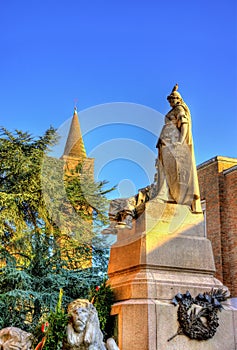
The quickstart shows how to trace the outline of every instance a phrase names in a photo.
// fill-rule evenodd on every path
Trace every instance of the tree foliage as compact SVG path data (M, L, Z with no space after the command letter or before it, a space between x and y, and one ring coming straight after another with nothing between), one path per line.
M48 225L49 216L45 207L41 189L41 169L43 158L49 147L56 142L56 134L54 129L50 127L43 136L35 140L31 135L17 130L15 133L11 133L5 129L1 129L0 148L0 233L4 242L8 242L10 238L16 240L26 232L30 230L34 230L41 229L44 224Z
M100 284L104 279L106 272L107 260L106 247L97 234L97 229L106 223L106 215L107 203L103 189L104 182L96 183L84 174L80 165L70 174L66 175L63 170L64 165L63 161L47 156L50 147L57 142L57 136L54 128L49 128L43 136L36 139L29 134L18 130L12 133L5 129L1 129L0 145L0 238L1 242L0 255L0 328L8 326L16 326L28 331L33 331L38 323L43 319L45 314L55 308L60 288L64 291L64 306L72 300L79 297L87 298L90 288Z
M66 331L67 325L69 321L69 316L62 307L62 303L63 291L64 290L60 289L58 302L55 310L51 310L47 320L43 325L42 323L41 329L45 334L41 342L43 346L39 348L44 348L44 350L61 350L63 346L63 343L66 337Z
M98 315L100 323L100 327L104 334L107 338L112 336L113 335L111 331L113 327L112 322L112 317L110 317L111 308L114 301L114 294L110 286L106 284L106 281L102 281L104 282L99 286L90 290L89 298L92 300L95 307L98 313Z

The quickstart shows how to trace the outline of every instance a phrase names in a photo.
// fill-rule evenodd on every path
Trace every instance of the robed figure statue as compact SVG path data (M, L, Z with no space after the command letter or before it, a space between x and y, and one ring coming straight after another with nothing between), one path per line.
M179 92L177 91L178 85L176 84L171 93L167 98L172 109L165 115L165 123L163 127L157 143L158 153L157 166L157 199L166 202L172 202L189 206L193 213L198 213L202 212L201 208L199 188L194 154L191 124L191 115L188 107L184 102Z
M191 117L189 109L183 100L178 90L178 85L176 84L171 93L167 98L172 109L165 115L165 122L161 132L156 146L158 149L158 157L156 161L156 173L154 183L139 190L138 194L132 197L115 199L110 202L109 216L111 221L110 227L102 232L106 233L116 233L116 229L124 227L132 229L132 221L142 214L145 209L145 201L154 200L163 203L171 203L188 206L192 213L202 213L196 165L195 160L191 124Z

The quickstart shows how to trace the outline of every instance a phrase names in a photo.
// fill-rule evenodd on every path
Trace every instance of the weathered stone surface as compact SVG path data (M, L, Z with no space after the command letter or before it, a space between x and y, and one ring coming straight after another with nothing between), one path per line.
M177 310L174 306L164 302L160 301L156 301L156 310L155 310L157 317L157 339L160 346L156 349L163 350L189 350L187 349L195 350L218 350L222 349L229 350L235 350L234 337L234 332L232 320L232 312L227 310L218 313L219 321L219 326L216 333L214 337L208 340L204 341L199 341L190 339L183 335L179 335L169 342L166 341L176 333L178 329L177 314Z
M24 331L19 328L15 327L6 327L8 328L1 329L0 332L0 349L3 350L32 350L33 335L30 333Z
M205 341L192 340L183 335L178 336L168 343L167 340L178 331L177 310L170 302L178 292L185 293L188 289L193 296L209 291L214 287L222 287L221 282L214 278L215 269L211 245L204 235L203 215L191 213L187 207L168 203L164 204L154 200L145 204L145 211L133 225L133 230L118 230L118 241L112 246L109 265L109 282L115 293L116 301L111 312L118 317L119 347L123 350L137 349L142 350L215 350L220 349L235 350L234 339L233 311L225 310L219 314L220 326L212 339Z
M210 290L216 287L222 287L222 283L214 278L215 268L211 244L205 237L204 223L201 205L193 146L190 111L179 92L177 83L167 98L172 108L165 117L165 123L157 143L158 153L156 164L157 172L155 178L155 182L150 189L145 191L145 199L139 207L137 201L130 211L119 209L114 216L115 226L110 227L113 233L117 228L117 242L112 246L108 271L109 275L109 282L115 293L116 301L111 312L118 317L119 346L124 350L138 349L143 350L235 350L235 333L233 312L226 310L221 313L219 332L204 332L209 337L215 334L214 338L207 341L192 340L186 336L179 335L171 341L166 341L178 331L177 310L170 304L173 297L188 290L203 300L206 298L214 304L209 307L205 306L200 312L188 315L190 303L189 293L182 310L186 311L185 318L193 325L192 321L198 320L197 328L203 330L201 315L208 321L212 316L213 329L216 330L217 324L216 308L218 303ZM203 292L209 292L209 298L203 296ZM129 225L125 222L129 213ZM190 323L185 329L190 330ZM118 215L121 212L127 216ZM122 224L125 229L119 229ZM186 335L193 334L193 327L191 332Z
M103 341L103 335L100 329L100 326L97 311L91 302L86 299L76 299L68 305L68 312L71 316L71 319L67 327L67 338L64 344L63 350L119 350L114 340L110 339L105 345Z
M164 273L167 270L170 276L172 270L177 277L185 280L187 279L181 275L190 273L189 277L194 274L198 274L207 280L207 274L211 280L208 284L208 288L214 281L213 276L215 269L211 244L204 236L203 216L198 214L192 214L187 207L181 205L167 204L163 204L153 200L145 204L145 211L134 224L133 230L118 230L118 237L117 242L111 247L110 261L108 271L111 278L114 278L114 274L121 276L122 272L126 274L128 269L130 273L134 274L145 269L150 273L156 274L156 278L162 281ZM158 278L159 274L162 277Z
M179 326L177 319L177 309L167 301L147 299L131 299L114 304L112 312L115 315L119 315L119 345L122 350L138 349L142 350L218 350L222 349L229 350L235 350L235 334L236 330L233 325L233 311L226 309L219 313L219 326L215 335L211 340L201 341L193 340L183 335L178 335L172 340L168 342L169 338L176 334Z

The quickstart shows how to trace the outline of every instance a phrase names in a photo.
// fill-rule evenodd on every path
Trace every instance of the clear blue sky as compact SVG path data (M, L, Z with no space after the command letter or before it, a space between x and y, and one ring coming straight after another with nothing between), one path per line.
M81 117L82 129L89 118L83 111L97 105L118 102L123 102L141 105L164 114L170 109L166 97L175 83L179 83L180 91L192 114L196 158L198 164L217 155L237 157L237 7L236 0L217 1L211 0L178 1L140 0L101 1L79 0L9 0L0 2L0 125L10 129L27 130L34 135L40 135L51 125L58 128L72 115L75 98ZM85 143L90 156L94 156L93 148L103 146L105 142L119 138L130 140L135 133L131 126L126 127L126 122L119 124L114 124L91 138L85 135ZM114 182L119 182L121 176L129 179L129 171L134 175L137 166L144 167L136 160L134 166L127 164L127 159L123 160L124 175L121 175L121 167L114 171L110 160L106 169L100 171L100 175ZM149 131L146 136L137 134L136 141L150 148L154 147L156 137ZM103 124L103 117L101 113L99 125ZM112 176L113 171L117 174L117 178Z

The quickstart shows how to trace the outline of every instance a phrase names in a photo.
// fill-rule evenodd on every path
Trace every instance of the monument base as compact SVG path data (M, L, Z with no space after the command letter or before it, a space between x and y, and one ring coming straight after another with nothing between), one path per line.
M184 335L177 335L171 341L167 341L176 334L179 326L177 319L177 307L172 306L169 301L149 299L130 299L125 301L115 303L112 309L112 315L118 315L118 342L120 350L131 350L135 349L144 350L229 350L235 350L235 334L237 326L237 318L235 325L233 322L234 312L225 308L219 314L219 326L213 338L201 341L191 339Z
M200 293L209 292L213 288L223 288L222 283L214 278L215 269L211 243L205 236L203 214L192 214L186 206L174 204L160 203L155 200L145 203L145 210L133 224L133 229L118 230L118 241L112 246L108 271L109 277L109 283L114 290L116 301L112 308L112 314L118 317L118 342L120 350L131 350L135 349L144 350L195 349L212 350L217 349L234 350L234 336L233 315L231 311L219 312L220 325L213 339L202 341L193 340L183 335L179 335L170 341L167 340L177 332L179 325L177 318L177 308L170 303L177 293L185 293L189 291L194 298Z

